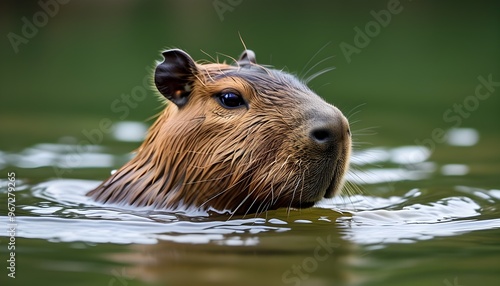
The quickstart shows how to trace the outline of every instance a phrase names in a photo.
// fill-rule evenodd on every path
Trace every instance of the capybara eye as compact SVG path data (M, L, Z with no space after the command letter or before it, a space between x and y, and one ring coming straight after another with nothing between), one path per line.
M230 109L239 107L245 105L245 102L242 97L238 94L234 92L223 92L218 95L218 100L223 107L226 108Z

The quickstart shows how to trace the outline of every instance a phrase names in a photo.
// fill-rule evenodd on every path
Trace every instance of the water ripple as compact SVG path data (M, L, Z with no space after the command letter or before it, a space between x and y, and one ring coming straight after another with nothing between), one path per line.
M439 164L429 161L430 150L420 146L403 146L394 148L375 148L359 151L352 157L353 169L346 177L350 184L371 185L385 193L393 194L393 183L409 181L412 189L389 196L358 194L348 196L344 195L318 202L306 217L297 211L270 212L262 217L240 218L216 217L204 212L183 211L169 212L151 209L99 204L85 195L88 191L96 187L101 181L67 179L49 180L31 187L22 177L17 182L16 198L30 203L17 206L23 215L15 216L19 226L16 235L21 237L46 239L52 241L125 244L129 243L152 244L164 241L193 244L251 245L260 244L260 233L293 231L315 223L317 227L340 227L344 238L358 244L382 247L390 243L410 243L442 236L451 236L478 230L500 228L500 220L496 216L500 198L500 189L487 190L476 187L460 185L447 189L446 195L422 190L414 186L432 176L461 176L469 173L469 166L462 164ZM27 169L39 167L64 165L68 155L75 155L75 144L37 144L18 153L0 152L0 166L8 164ZM78 163L71 166L77 168L96 167L96 161L103 167L110 167L121 158L105 153L105 148L98 146L86 146L85 153L80 154ZM7 181L0 178L0 195L5 195L7 188ZM389 166L375 168L370 166L382 163ZM7 222L8 217L2 216L0 222Z
M109 243L126 244L130 243L153 244L161 240L180 243L195 244L213 243L227 245L254 245L259 243L258 233L289 231L301 224L321 221L341 226L344 238L358 244L377 245L381 247L390 243L409 243L441 236L450 236L472 231L485 229L500 228L500 219L477 220L483 208L477 200L489 203L498 203L499 190L490 191L467 187L457 187L457 191L463 195L442 198L432 202L421 203L422 192L415 188L400 196L393 196L385 198L365 195L341 196L319 202L312 214L317 213L317 219L282 216L260 218L242 218L229 220L225 217L214 218L150 210L144 210L110 207L97 204L85 196L86 192L97 185L99 181L75 180L64 179L45 182L32 187L32 195L41 200L36 204L21 207L28 215L17 217L19 227L17 236L29 238L40 238L55 242L83 241L89 243ZM321 214L321 210L330 209L342 214L333 219Z

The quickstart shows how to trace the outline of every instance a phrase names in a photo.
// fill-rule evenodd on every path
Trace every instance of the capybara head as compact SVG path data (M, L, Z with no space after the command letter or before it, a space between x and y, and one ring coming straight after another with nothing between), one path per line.
M88 195L101 202L145 206L172 211L197 210L224 212L235 214L259 213L270 209L310 207L324 197L330 197L339 192L343 184L343 177L348 167L351 145L351 138L348 121L338 109L323 100L292 74L258 65L253 52L247 49L233 65L222 63L198 64L183 50L175 49L163 52L164 61L158 64L154 77L156 86L161 94L170 102L152 126L134 158Z

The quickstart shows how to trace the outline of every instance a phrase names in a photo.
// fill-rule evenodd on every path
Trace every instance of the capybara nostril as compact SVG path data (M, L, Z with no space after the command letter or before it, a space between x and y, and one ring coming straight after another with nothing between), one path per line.
M316 143L321 144L330 144L334 139L334 137L333 130L327 127L321 127L319 128L314 129L310 132L310 136Z

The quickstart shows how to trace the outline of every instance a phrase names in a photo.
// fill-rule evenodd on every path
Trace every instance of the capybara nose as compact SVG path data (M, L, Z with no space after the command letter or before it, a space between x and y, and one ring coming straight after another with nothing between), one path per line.
M312 124L309 132L309 136L313 142L325 148L330 148L334 147L339 144L344 140L346 136L350 136L349 126L346 118L341 114L334 114L336 115L322 116L316 118Z

